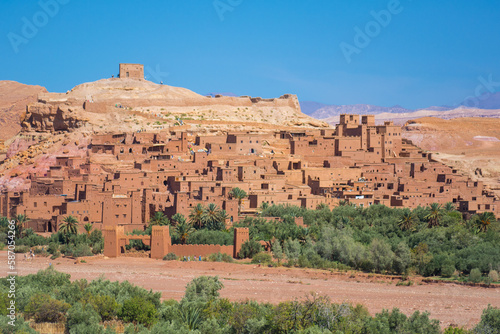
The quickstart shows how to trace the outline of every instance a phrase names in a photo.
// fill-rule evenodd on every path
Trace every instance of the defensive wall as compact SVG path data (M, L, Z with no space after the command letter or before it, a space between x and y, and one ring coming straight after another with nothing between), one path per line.
M158 259L162 259L167 253L173 253L180 257L185 256L207 256L211 254L220 252L237 258L243 244L249 240L249 228L234 228L234 245L227 246L210 244L211 245L172 245L169 230L169 226L153 226L151 236L147 235L130 235L124 233L124 226L108 226L103 228L104 242L104 255L108 257L117 257L125 251L125 246L132 240L142 240L144 244L151 246L151 258Z

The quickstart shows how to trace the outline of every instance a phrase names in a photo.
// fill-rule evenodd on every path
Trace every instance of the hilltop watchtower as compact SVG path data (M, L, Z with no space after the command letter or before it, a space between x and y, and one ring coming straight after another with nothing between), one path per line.
M144 65L140 64L134 64L120 63L119 66L119 78L127 78L143 80L144 78Z

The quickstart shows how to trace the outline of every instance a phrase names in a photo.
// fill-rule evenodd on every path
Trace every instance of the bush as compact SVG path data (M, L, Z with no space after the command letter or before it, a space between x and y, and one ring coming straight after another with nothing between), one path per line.
M260 264L268 264L272 263L272 258L271 254L265 252L261 252L253 256L251 263Z
M223 253L218 252L220 253L215 253L211 254L208 256L208 260L212 262L229 262L227 263L233 262L233 257L227 254Z
M0 316L0 333L7 334L20 334L18 333L27 334L38 334L35 330L30 327L29 322L25 321L23 317L17 316L15 322L15 326L10 325L9 322L12 319L2 316Z
M486 309L484 309L482 314L480 323L476 327L474 330L474 333L500 333L500 309L489 305Z
M45 322L49 322L54 323L63 321L65 316L66 311L70 308L69 304L62 301L56 300L51 297L47 294L38 293L31 297L29 302L24 311L25 315L30 318L33 318L36 323Z
M189 235L187 240L187 244L208 244L229 245L233 245L234 241L234 237L233 234L226 230L222 231L218 230L201 229L196 231Z
M26 253L30 251L30 247L29 246L21 245L16 245L15 249L15 253Z
M472 269L469 275L469 282L476 283L477 283L481 282L482 278L482 275L480 270L476 268L475 268L473 269Z
M238 257L242 259L245 258L251 258L255 255L262 251L262 246L259 242L252 239L247 241L242 245L242 246L238 255Z
M488 275L489 278L491 282L498 282L499 280L499 276L497 271L495 270L490 270L489 274Z
M189 301L199 301L206 302L217 299L219 296L219 290L223 289L223 284L219 280L217 276L213 277L211 276L201 276L194 279L187 285L185 293L184 300Z
M157 309L153 303L141 297L137 296L130 299L124 301L123 305L118 315L120 319L126 322L132 322L135 324L143 324L147 326L151 326L155 322L157 318Z
M70 256L78 257L91 256L93 255L91 248L86 244L82 243L78 244L73 247L68 247L66 252L65 255Z
M447 278L451 277L454 273L456 269L455 269L454 265L450 264L445 264L441 269L441 276Z
M163 260L167 261L176 260L178 259L178 256L174 253L171 252L171 253L166 254L163 258Z
M119 305L114 297L106 295L98 295L96 296L91 296L88 301L89 304L93 306L94 310L98 313L102 321L106 321L114 319L117 315L119 309Z
M98 325L101 320L101 318L99 315L90 304L86 304L84 307L81 303L77 303L69 309L67 317L67 328L71 334L90 333L97 333L102 332L103 327Z

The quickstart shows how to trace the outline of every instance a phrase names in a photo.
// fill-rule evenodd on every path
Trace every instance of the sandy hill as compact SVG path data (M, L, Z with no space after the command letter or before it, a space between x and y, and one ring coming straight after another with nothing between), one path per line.
M20 121L20 117L25 113L27 104L35 102L39 93L42 93L47 91L44 87L38 86L27 85L12 81L0 81L0 140L7 140L16 134L21 130Z
M485 118L469 117L446 120L433 117L426 117L408 121L403 128L403 137L409 139L416 145L426 150L437 153L433 157L446 164L454 167L468 174L474 179L483 181L500 195L500 118Z
M100 132L106 131L141 130L147 131L156 129L160 126L166 127L174 125L181 118L183 123L191 123L190 128L210 122L238 122L247 127L254 127L254 123L283 126L328 127L326 123L307 116L301 112L297 96L288 94L272 99L244 96L239 97L229 96L203 96L184 88L156 84L145 80L111 78L82 84L65 93L45 93L39 95L39 101L30 105L22 126L28 131L45 131L51 132L72 130L84 127L88 130Z
M500 110L474 109L462 107L450 110L441 110L425 109L412 112L396 113L389 113L387 112L376 114L375 117L377 123L381 124L385 121L393 121L394 124L403 125L408 121L413 119L425 117L438 117L442 119L448 119L468 117L479 117L500 118ZM322 119L322 120L330 124L336 124L339 120L339 116ZM357 113L354 109L352 113Z

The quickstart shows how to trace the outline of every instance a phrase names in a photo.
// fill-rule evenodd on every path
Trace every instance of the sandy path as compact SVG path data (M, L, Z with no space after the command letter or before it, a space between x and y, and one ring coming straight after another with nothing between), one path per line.
M355 304L360 303L367 306L371 314L396 307L408 315L416 310L429 311L432 318L439 319L443 327L452 324L471 327L479 322L482 311L489 304L500 308L500 289L464 286L453 284L434 284L418 283L412 286L396 286L396 282L378 277L358 273L355 278L346 273L332 273L327 271L260 267L252 265L200 262L184 262L154 260L147 258L118 258L114 259L96 258L86 259L88 263L77 263L71 259L62 258L52 261L48 258L37 258L31 262L25 261L19 255L17 269L19 275L34 273L52 263L57 270L71 274L72 280L84 278L90 280L103 275L108 279L121 281L126 280L146 288L161 292L164 299L173 298L179 300L183 295L186 284L195 277L203 275L216 275L220 277L224 285L221 296L234 300L254 299L260 302L278 302L303 297L312 291L329 296L333 302L340 303L346 301ZM6 260L6 251L1 251L0 256L1 260L0 275L5 276L7 271Z

